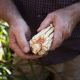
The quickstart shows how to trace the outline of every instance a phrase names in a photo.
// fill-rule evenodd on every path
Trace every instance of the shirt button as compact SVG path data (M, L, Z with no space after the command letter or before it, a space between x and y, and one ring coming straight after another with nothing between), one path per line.
M38 16L37 14L37 18L40 18L41 17L40 13Z

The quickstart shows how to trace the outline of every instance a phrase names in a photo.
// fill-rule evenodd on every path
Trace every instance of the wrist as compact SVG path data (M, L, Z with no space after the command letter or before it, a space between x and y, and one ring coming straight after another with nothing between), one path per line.
M75 4L74 4L68 7L67 6L68 11L71 15L73 18L73 19L76 23L80 22L80 2Z

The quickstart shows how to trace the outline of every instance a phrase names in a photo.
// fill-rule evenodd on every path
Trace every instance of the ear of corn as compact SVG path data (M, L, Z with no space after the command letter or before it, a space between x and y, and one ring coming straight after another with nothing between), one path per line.
M46 54L49 49L50 49L52 41L53 36L54 28L52 24L50 24L50 26L44 29L37 34L33 36L31 40L30 41L30 46L32 50L32 52L36 55L42 55Z

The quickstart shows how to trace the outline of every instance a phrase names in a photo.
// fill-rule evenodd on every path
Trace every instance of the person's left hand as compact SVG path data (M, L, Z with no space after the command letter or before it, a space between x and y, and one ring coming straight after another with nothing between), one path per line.
M39 32L40 31L46 27L50 25L48 24L51 24L52 23L55 28L54 33L53 42L51 48L51 50L53 50L61 45L64 40L70 37L73 30L77 22L78 18L77 13L75 13L74 8L70 7L69 9L69 7L67 8L61 9L53 12L47 15L47 16L41 24L37 31Z

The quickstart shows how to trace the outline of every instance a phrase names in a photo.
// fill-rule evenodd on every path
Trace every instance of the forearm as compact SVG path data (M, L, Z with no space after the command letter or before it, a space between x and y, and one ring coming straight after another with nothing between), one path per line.
M21 16L13 3L12 0L0 0L0 18L2 18L10 23L10 24L18 19L21 19Z

